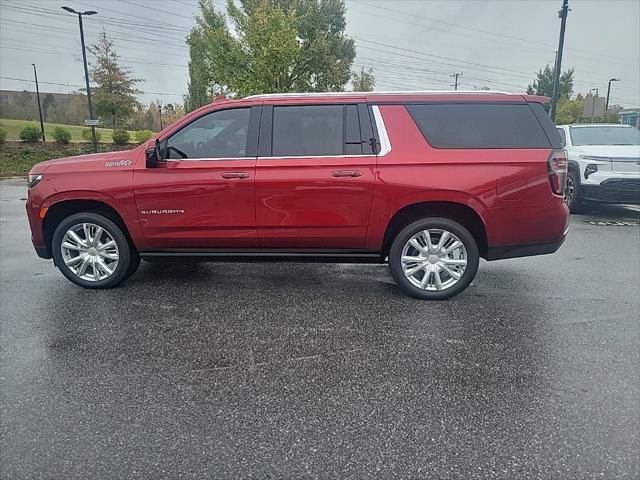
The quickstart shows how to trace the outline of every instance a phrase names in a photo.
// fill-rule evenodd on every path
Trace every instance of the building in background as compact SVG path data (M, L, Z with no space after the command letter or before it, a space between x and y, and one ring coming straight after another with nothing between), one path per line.
M636 126L636 127L640 128L640 108L635 108L633 109L624 109L620 110L619 114L621 119L621 123L623 124Z

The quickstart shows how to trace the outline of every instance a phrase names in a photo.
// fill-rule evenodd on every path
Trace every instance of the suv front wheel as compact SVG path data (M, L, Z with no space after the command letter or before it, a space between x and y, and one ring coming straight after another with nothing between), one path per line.
M62 273L72 282L83 287L100 289L114 287L132 275L136 270L140 262L137 252L131 248L127 239L121 228L108 218L92 212L72 214L60 222L55 231L52 240L52 253L56 264Z
M479 261L479 251L473 236L461 225L449 219L434 217L420 220L410 224L400 231L394 240L389 252L389 264L391 273L399 287L408 294L421 299L440 300L449 298L461 292L471 283L477 272Z
M571 213L580 213L583 208L580 189L580 182L577 174L574 170L570 170L568 175L564 195L564 199Z

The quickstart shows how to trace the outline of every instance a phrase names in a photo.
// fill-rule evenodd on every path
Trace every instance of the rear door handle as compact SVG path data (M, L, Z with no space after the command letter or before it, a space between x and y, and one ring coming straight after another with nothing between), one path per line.
M221 174L221 177L225 179L244 179L249 178L250 174L247 172L225 172Z
M351 170L337 170L332 172L332 176L335 177L359 177L363 174L359 171Z

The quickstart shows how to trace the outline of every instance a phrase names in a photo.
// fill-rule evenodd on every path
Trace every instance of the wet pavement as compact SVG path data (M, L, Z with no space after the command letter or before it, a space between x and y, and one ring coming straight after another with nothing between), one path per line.
M481 263L475 283L452 301L431 303L402 296L384 266L276 264L144 264L125 286L109 291L86 291L69 283L48 261L38 259L31 247L23 200L26 194L22 181L1 181L0 188L1 478L502 478L638 478L640 421L640 209L610 207L572 218L571 233L558 255Z

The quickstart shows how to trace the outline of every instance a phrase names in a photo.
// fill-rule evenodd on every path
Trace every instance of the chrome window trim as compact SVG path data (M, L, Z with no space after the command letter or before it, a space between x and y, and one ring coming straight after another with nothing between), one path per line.
M372 109L374 115L375 125L381 146L381 149L377 156L384 156L391 152L392 147L389 138L385 124L378 106L374 105ZM258 156L258 159L289 159L312 158L354 158L371 157L376 154L353 154L351 155L321 155L299 156Z
M380 111L379 106L373 104L372 109L373 112L379 139L380 143L380 151L377 156L385 156L391 152L392 147L382 115Z
M287 156L270 156L244 157L197 158L189 159L163 159L162 161L184 162L197 161L209 161L262 159L266 160L281 159L285 160L290 159L299 159L303 158L307 159L326 158L356 158L371 157L376 154L353 154L349 155L331 155ZM371 106L374 117L375 125L380 143L380 151L377 156L385 156L391 152L392 146L388 134L387 129L378 105Z
M298 159L302 158L306 159L313 158L353 158L372 157L376 154L352 154L350 155L320 155L298 156L258 156L258 159Z
M234 160L232 161L239 160L254 160L256 159L255 155L250 157L208 157L196 158L174 159L163 159L158 162L187 162L208 161L215 161Z

